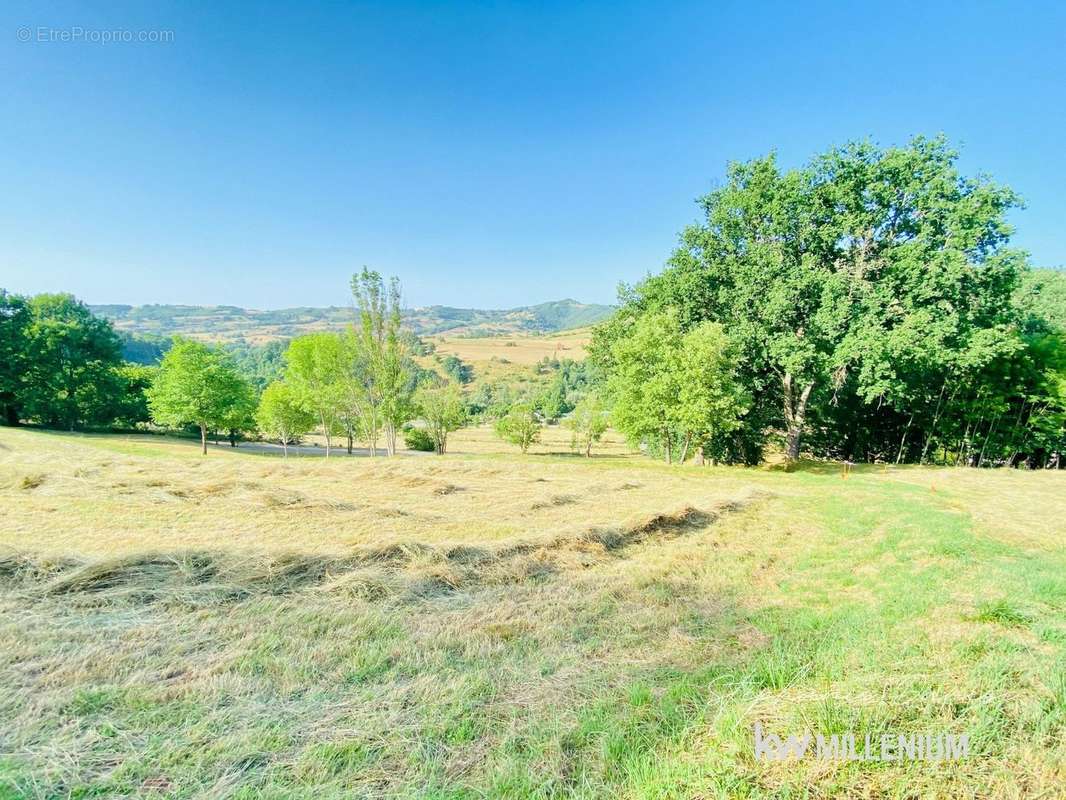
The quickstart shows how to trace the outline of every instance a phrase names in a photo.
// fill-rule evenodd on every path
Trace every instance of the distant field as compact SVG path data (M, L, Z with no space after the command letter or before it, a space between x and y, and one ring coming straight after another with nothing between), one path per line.
M84 436L0 429L0 797L449 798L1058 797L1066 783L1066 484L1061 473L862 467L846 481L834 465L813 465L791 474L758 469L667 467L631 453L616 439L594 460L566 455L565 431L551 428L536 454L522 456L495 442L485 428L461 432L447 457L288 459L219 447L201 459L193 444L157 437ZM774 732L968 732L973 755L959 762L755 761L751 749L755 721Z
M524 366L533 365L545 358L583 360L586 355L586 348L591 338L591 327L553 334L519 335L477 338L445 335L429 337L436 347L436 352L443 355L453 354L470 363L485 362L507 362Z

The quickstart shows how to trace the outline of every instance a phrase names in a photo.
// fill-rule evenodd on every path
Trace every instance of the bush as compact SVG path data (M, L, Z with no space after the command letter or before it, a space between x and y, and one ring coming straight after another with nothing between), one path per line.
M433 438L429 431L423 428L407 425L402 430L404 439L407 449L411 450L429 452L434 452L435 447Z
M532 405L527 402L521 402L513 405L505 416L498 419L495 425L496 436L519 447L522 453L526 453L531 445L539 441L541 430L541 424Z

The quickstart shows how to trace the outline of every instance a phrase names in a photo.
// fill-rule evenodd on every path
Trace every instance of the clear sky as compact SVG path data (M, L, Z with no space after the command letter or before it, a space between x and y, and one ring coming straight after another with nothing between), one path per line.
M963 169L988 173L1022 193L1029 207L1015 215L1018 242L1046 267L1066 263L1066 4L1059 2L730 3L448 2L420 3L128 3L72 4L7 0L0 13L0 285L18 292L71 291L89 302L224 304L263 308L344 303L348 276L364 264L402 277L407 303L508 307L564 297L611 303L617 284L660 269L682 227L698 215L693 201L720 180L727 162L777 151L787 165L853 137L900 144L916 133L945 133L963 149ZM84 39L103 31L170 31L170 42L61 41L79 28Z

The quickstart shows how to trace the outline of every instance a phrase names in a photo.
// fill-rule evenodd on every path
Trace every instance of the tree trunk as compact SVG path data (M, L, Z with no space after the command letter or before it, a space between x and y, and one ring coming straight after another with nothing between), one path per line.
M968 439L967 444L967 449L966 466L970 467L974 467L976 463L974 451L979 430L984 423L984 414L982 413L972 431L972 438Z
M585 453L585 457L590 459L591 455L592 440L590 439L586 441Z
M980 468L983 464L987 447L990 440L997 427L1002 414L997 414L990 424L988 432L984 438L977 462L977 467Z
M231 447L236 448L236 438L237 434L235 430L231 430L229 433L229 438Z
M353 451L353 434L349 429L347 436L347 451L348 455L352 455Z
M200 423L201 438L202 450L202 455L207 455L207 431L205 423Z
M971 425L972 423L968 422L962 437L959 442L957 455L955 461L955 466L961 466L964 450L968 450L968 445Z
M1019 407L1018 415L1011 432L1009 442L1012 452L1008 462L1008 466L1013 468L1020 449L1019 444L1019 431L1026 403L1024 397Z
M664 435L665 451L665 458L667 465L672 464L672 458L671 443L669 433Z
M901 440L900 445L895 463L898 464L902 461L903 453L904 453L907 436L914 420L915 412L912 411L904 430Z
M786 460L791 463L797 461L799 457L804 423L809 396L813 388L813 382L808 382L802 389L798 398L794 397L794 389L791 374L786 372L783 378L784 402L784 413L786 424Z
M947 378L945 378L938 400L931 427L925 440L919 461L922 464L926 463L926 458L931 444L934 438L937 426L939 421L944 395L946 388Z

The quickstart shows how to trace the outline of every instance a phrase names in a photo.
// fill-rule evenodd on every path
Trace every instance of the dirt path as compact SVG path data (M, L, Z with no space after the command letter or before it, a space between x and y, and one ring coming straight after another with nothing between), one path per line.
M236 450L244 452L254 452L280 456L284 456L284 451L280 444L268 442L243 441L238 443ZM288 446L288 457L326 457L325 446L303 444ZM345 446L331 447L329 457L370 457L370 452L368 448L355 447L350 455ZM220 439L218 443L208 442L209 447L216 447L220 449L232 449L228 441ZM420 456L429 454L417 451L399 450L397 456ZM384 447L377 449L377 456L385 457L385 452Z

